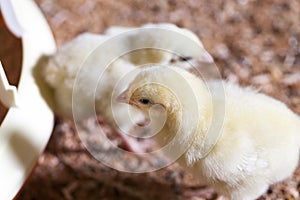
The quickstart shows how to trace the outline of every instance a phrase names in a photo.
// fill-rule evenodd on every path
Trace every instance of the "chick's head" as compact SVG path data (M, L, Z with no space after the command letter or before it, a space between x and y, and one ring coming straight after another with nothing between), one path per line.
M166 80L161 73L156 73L156 67L150 67L152 68L145 69L139 74L136 77L130 84L126 90L122 93L121 93L117 99L118 101L123 103L127 103L137 108L144 113L145 117L145 124L139 124L142 125L148 125L151 121L150 119L158 121L163 119L167 120L168 119L175 118L175 116L181 108L177 97L172 88L167 84L160 80Z
M127 103L141 110L145 115L149 116L150 110L152 109L156 109L156 107L158 107L163 108L169 115L169 112L174 112L174 111L178 106L177 100L175 95L166 87L160 84L156 83L146 83L140 86L136 87L134 83L130 85L128 89L123 92L118 98L119 102Z

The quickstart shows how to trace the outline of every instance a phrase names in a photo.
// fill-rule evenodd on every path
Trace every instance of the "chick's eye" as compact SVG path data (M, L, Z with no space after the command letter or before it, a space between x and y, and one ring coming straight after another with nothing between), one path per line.
M139 100L139 102L145 105L149 104L150 102L150 100L148 99L143 98Z

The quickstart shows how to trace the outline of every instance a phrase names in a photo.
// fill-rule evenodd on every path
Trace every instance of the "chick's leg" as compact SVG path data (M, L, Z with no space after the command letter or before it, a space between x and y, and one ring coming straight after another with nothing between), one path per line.
M142 139L138 137L144 135L145 135L147 131L147 129L142 129L137 126L133 128L129 131L127 132L131 133L131 135L119 129L112 131L112 135L109 135L108 138L112 140L117 139L118 141L118 146L123 149L130 152L137 153L142 153L149 152L156 144L154 140L150 139ZM103 117L99 116L98 115L97 120L99 124L103 124L105 123L105 119Z
M148 130L146 129L142 131L137 127L133 127L133 129L129 132L133 133L134 132L139 132L134 134L136 135L135 136L129 135L119 130L118 134L120 137L122 141L121 147L128 151L135 153L145 153L150 151L154 148L156 144L154 140L150 138L146 138L146 139L138 137L136 136L147 134L142 132L147 132Z

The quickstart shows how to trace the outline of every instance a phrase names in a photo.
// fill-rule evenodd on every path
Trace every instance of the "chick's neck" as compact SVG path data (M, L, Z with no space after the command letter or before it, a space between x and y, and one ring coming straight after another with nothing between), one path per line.
M160 131L155 137L155 139L158 143L158 144L162 146L166 145L173 139L174 135L176 135L179 129L180 125L180 121L179 121L182 111L177 101L170 101L166 107L165 106L166 115L167 119L166 117L165 123L163 127Z
M204 84L196 79L198 87L193 88L195 96L195 98L191 98L184 93L184 92L177 94L177 97L171 98L166 106L167 118L164 127L158 135L157 140L160 145L165 145L172 141L174 145L174 150L176 151L185 149L187 154L189 151L189 149L197 149L201 150L201 146L206 136L209 124L210 124L212 105L210 101L210 96L208 91Z

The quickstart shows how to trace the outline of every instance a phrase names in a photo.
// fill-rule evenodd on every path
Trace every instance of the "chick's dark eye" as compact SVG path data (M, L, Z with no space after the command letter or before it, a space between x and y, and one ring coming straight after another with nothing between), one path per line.
M145 105L149 104L150 102L150 100L148 99L143 98L139 100L139 102Z

